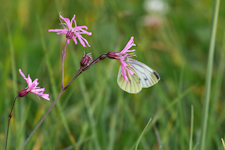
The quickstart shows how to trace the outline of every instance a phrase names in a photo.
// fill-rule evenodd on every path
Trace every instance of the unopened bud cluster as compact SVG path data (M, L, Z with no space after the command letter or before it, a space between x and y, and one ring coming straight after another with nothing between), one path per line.
M91 53L86 54L84 53L83 57L80 62L80 65L83 67L88 66L91 62L92 64L93 60L91 54Z

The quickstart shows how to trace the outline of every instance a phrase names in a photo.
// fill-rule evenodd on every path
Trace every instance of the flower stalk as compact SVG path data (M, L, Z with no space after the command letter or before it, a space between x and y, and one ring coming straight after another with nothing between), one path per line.
M70 39L67 38L66 45L65 43L64 51L62 51L62 88L64 88L64 62L66 54L66 50L67 44Z
M59 94L52 104L49 108L45 114L36 126L35 128L26 140L24 144L23 145L20 150L22 150L28 142L39 127L42 123L48 114L54 106L55 105L57 101L64 92L72 83L81 73L87 70L92 66L101 60L102 60L107 57L107 54L105 53L101 55L93 61L88 61L90 62L85 65L87 66L80 66L80 67L76 74L64 88L62 88ZM92 57L91 56L87 54L86 56L88 56L85 58L90 58L88 59L92 60ZM84 57L85 56L83 56L81 60L81 62ZM74 148L78 149L77 147Z
M12 112L17 98L19 96L16 96L13 102L13 104L11 110L9 114L8 121L7 131L6 138L5 150L7 150L7 144L8 138L9 126L11 118L12 118L13 112Z

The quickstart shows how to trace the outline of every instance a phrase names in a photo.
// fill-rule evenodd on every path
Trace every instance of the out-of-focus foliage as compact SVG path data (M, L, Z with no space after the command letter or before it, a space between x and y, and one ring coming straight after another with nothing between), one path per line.
M41 87L45 87L50 96L51 101L40 100L33 94L29 94L25 97L19 98L16 102L10 126L8 149L19 149L36 125L55 99L61 88L61 54L66 40L65 35L58 35L54 33L49 33L48 29L63 28L59 24L58 15L60 11L63 17L70 18L75 14L78 25L88 25L88 31L92 32L92 36L83 35L92 47L84 48L81 44L75 45L71 40L66 52L65 69L65 80L67 84L79 68L79 62L83 55L83 51L92 53L93 58L110 51L118 52L122 50L130 38L134 35L134 42L139 45L135 49L138 60L148 65L159 73L161 80L153 87L146 89L135 95L128 94L121 90L116 82L119 65L118 61L107 59L101 61L79 76L60 98L55 106L26 146L25 150L52 149L74 149L74 142L80 150L100 150L129 150L134 149L137 140L150 118L152 118L152 122L139 144L139 149L157 149L160 142L164 150L187 150L189 144L191 120L191 104L194 108L194 121L193 146L199 143L204 89L209 46L212 15L213 1L195 1L185 0L181 1L145 0L94 0L90 1L86 0L50 1L42 0L36 1L20 0L2 1L0 8L1 19L0 28L0 39L1 43L0 58L0 145L4 147L9 112L15 97L19 91L26 87L26 83L20 75L18 71L20 67L26 75L30 74L32 79L38 78ZM224 41L225 7L225 2L221 0L216 39L211 97L207 135L207 149L222 149L221 138L224 138L225 128L225 109L224 94L225 86L223 78L225 61L224 52L225 45Z

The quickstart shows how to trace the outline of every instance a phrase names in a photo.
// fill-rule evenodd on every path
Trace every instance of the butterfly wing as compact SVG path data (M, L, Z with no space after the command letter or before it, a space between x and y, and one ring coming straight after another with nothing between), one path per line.
M148 66L143 63L136 60L130 59L132 60L128 60L127 63L131 65L133 67L137 74L139 78L141 85L143 88L147 88L154 85L155 84L160 80L160 78L158 74L155 70L152 69Z
M141 91L142 87L140 82L139 79L139 78L135 70L133 70L135 69L129 66L126 67L131 70L134 74L132 76L125 68L125 71L129 80L129 82L126 81L123 77L121 73L121 66L120 66L117 79L117 82L121 89L129 93L134 94L135 94Z

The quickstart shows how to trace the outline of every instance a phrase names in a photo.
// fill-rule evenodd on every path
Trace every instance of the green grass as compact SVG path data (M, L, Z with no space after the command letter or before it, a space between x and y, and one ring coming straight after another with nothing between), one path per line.
M202 115L201 135L200 148L202 150L204 150L206 146L206 137L208 120L209 108L210 98L211 88L212 76L214 57L215 46L216 34L217 24L219 9L220 4L220 0L215 0L214 3L214 7L212 24L211 31L211 37L209 51L207 68L206 77L205 90L204 97L204 101Z
M78 25L88 25L88 31L92 32L92 36L84 36L92 47L84 49L81 44L75 46L72 39L67 47L65 63L65 83L69 82L79 68L79 63L84 51L92 54L93 58L110 51L118 52L122 50L130 38L134 35L134 40L137 45L136 49L137 59L146 64L158 72L161 78L157 84L134 95L122 91L117 84L116 80L119 67L119 62L108 58L98 63L83 73L73 83L62 95L37 131L25 147L25 150L36 149L57 149L68 150L72 149L87 150L134 150L138 144L137 150L152 149L174 150L199 149L224 149L224 143L220 140L225 138L225 108L224 89L225 91L224 70L225 59L224 51L225 47L224 20L225 16L224 1L221 1L216 32L215 41L214 62L208 58L210 48L211 32L213 17L213 1L166 1L170 9L163 15L159 13L147 13L143 7L144 0L120 1L99 0L89 1L85 0L71 1L43 1L12 0L3 2L0 8L1 19L0 30L1 34L0 67L0 144L2 149L4 148L8 117L13 101L18 92L26 87L26 82L20 75L18 71L20 67L25 74L30 74L32 79L38 78L41 87L45 87L50 96L51 101L40 100L32 93L22 98L18 98L15 105L13 117L10 123L8 149L20 149L28 136L51 105L61 89L61 55L66 39L64 35L58 35L48 32L48 29L62 28L59 24L58 15L60 11L63 17L71 18L75 14ZM158 26L143 26L143 18L148 15L162 20ZM211 63L212 72L211 77L211 85L205 84L206 76L210 74L207 70L207 63ZM208 88L208 104L204 105L204 93ZM207 128L200 124L205 115ZM150 124L148 118L152 118Z

